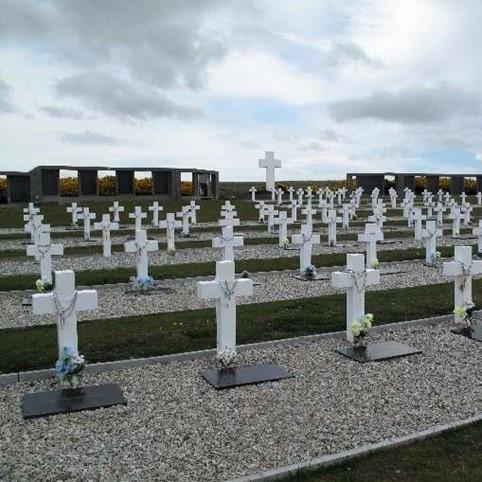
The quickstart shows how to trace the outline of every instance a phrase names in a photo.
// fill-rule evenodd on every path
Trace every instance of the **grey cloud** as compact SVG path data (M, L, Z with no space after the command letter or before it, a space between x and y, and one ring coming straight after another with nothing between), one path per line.
M78 110L67 108L51 106L44 106L39 109L43 112L52 117L59 118L63 118L76 119L78 120L86 118L86 115Z
M119 144L120 140L114 137L109 136L97 133L90 131L85 131L81 133L63 133L60 137L62 142L77 145L95 144L104 145L112 145Z
M320 152L326 149L318 142L314 141L311 141L299 147L301 151L312 152Z
M0 113L8 113L16 111L15 106L9 101L9 97L11 89L6 82L0 79Z
M124 79L117 78L112 75L96 72L78 74L59 81L56 85L56 91L59 96L79 99L84 105L93 110L120 118L135 120L144 120L159 117L174 117L186 119L201 117L200 111L189 106L179 104L167 97L158 89Z
M185 86L198 87L202 84L205 67L212 61L221 58L226 52L226 43L222 33L222 23L216 23L216 30L210 27L212 13L220 15L232 2L221 0L144 0L137 2L130 0L85 0L73 2L52 0L2 0L0 20L0 44L16 45L29 49L34 49L38 55L61 60L74 66L91 70L105 65L122 66L132 76L159 87Z
M335 131L327 128L320 131L319 130L318 136L320 140L328 142L334 142L336 143L347 142L347 138L339 134Z
M333 43L328 51L327 56L328 61L336 65L343 63L352 62L361 63L373 67L382 67L381 62L369 56L365 51L365 50L358 45L352 42L333 42Z
M339 122L366 118L377 119L390 122L409 123L430 123L444 120L456 115L473 115L480 112L480 99L474 94L469 93L457 88L445 86L428 87L418 86L412 86L396 92L377 91L365 97L337 102L329 105L329 112L332 118Z

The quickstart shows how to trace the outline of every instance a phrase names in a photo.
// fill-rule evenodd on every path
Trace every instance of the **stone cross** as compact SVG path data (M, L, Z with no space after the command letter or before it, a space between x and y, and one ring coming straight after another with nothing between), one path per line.
M313 216L316 215L316 210L312 209L312 208L307 206L306 208L302 210L302 214L306 216L305 220L305 224L308 226L311 231L313 231Z
M279 188L277 191L277 203L278 205L282 205L282 200L284 192L282 188Z
M253 294L253 281L249 279L235 279L235 266L233 261L221 261L216 263L216 278L212 281L201 281L197 283L197 296L201 299L216 299L217 345L217 358L226 362L233 362L236 355L236 297L249 296Z
M46 231L50 231L50 225L44 225L42 222L45 216L41 215L33 215L31 220L28 215L24 215L24 220L29 222L24 226L24 231L30 233L31 237L31 241L33 244L37 244L39 239L40 233Z
M113 221L116 222L120 222L120 218L119 213L124 211L124 207L120 205L118 201L114 201L113 204L113 206L109 207L109 212L112 212L113 214Z
M343 220L339 217L337 217L337 213L334 209L330 209L328 213L327 219L328 227L328 240L329 246L335 246L337 241L337 224Z
M303 202L304 190L301 188L300 188L295 192L297 192L297 196L298 200L297 200L299 208L303 206Z
M466 203L462 205L462 209L461 210L463 213L463 226L468 228L471 224L471 213L473 209L473 208L470 203Z
M97 309L98 303L97 290L85 290L77 291L75 288L75 275L73 271L55 271L55 288L52 292L32 295L32 305L34 314L56 314L57 324L58 346L59 359L63 357L64 348L70 349L73 355L78 356L77 312Z
M159 227L164 229L165 227L166 231L167 250L175 252L175 228L182 228L182 222L175 219L174 213L166 213L166 219L159 222Z
M257 205L255 205L255 208L258 209L258 218L259 222L263 222L265 221L266 211L266 206L264 201L259 201Z
M446 192L444 196L444 201L446 206L448 206L449 203L451 198L450 197L450 193L448 192Z
M319 203L319 207L321 211L321 219L323 223L327 223L328 221L328 204L326 200L324 199Z
M137 280L141 280L148 277L148 252L159 250L158 241L154 240L147 240L147 234L145 230L136 230L135 240L131 241L127 241L124 245L126 252L136 253L137 258L136 262L137 274Z
M426 204L427 210L427 218L431 218L433 215L433 211L434 205L433 201L431 197L430 196Z
M296 222L298 219L298 203L295 198L291 201L291 205L290 207L291 211L290 215L291 214L290 218L291 218L293 223L297 223Z
M218 223L220 227L224 227L231 226L231 227L240 226L240 222L239 218L235 218L236 212L234 211L235 212L226 213L224 219L219 219Z
M311 265L312 249L312 244L320 244L320 235L314 234L312 233L312 229L305 224L301 226L301 234L297 234L292 236L292 245L300 245L300 272L303 274L307 268Z
M275 187L271 189L271 201L274 202L276 198L277 190Z
M221 206L221 213L223 216L223 213L228 212L235 211L236 209L235 205L233 204L228 200L226 201L225 201L224 205ZM264 201L260 201L260 204L264 205Z
M23 209L23 213L31 217L40 213L40 209L36 207L35 207L34 203L30 202L28 203L28 207Z
M196 205L196 201L192 200L189 205L190 215L192 224L195 225L197 224L197 211L201 210L199 205Z
M111 257L111 245L112 245L110 233L111 230L119 230L119 223L110 221L110 214L102 214L102 221L94 223L94 230L102 230L103 254L104 257Z
M465 308L469 302L472 302L472 276L478 274L482 273L482 261L476 261L472 260L472 246L455 246L454 250L455 252L454 261L446 262L443 263L443 274L446 276L451 276L455 278L454 283L454 301L455 307ZM454 322L459 324L462 320L459 315L454 314Z
M268 191L272 190L275 186L275 168L281 168L281 161L274 158L274 152L270 151L265 151L265 159L259 159L259 167L266 169L266 190Z
M478 227L474 227L473 230L473 235L477 236L478 240L478 251L479 255L482 255L482 218L481 220L480 218Z
M395 189L394 189L390 192L390 196L391 204L392 209L395 209L397 206L397 197L398 197L397 193Z
M285 247L285 241L288 235L288 224L292 224L293 220L292 218L288 218L286 211L280 211L277 218L275 218L274 223L279 225L279 247Z
M331 280L332 284L335 288L343 288L347 289L346 317L346 335L348 341L353 342L353 336L351 330L351 325L354 321L358 321L365 316L365 292L366 286L380 284L380 271L372 269L365 269L365 262L363 254L347 254L347 267L345 272L333 272Z
M366 223L365 226L365 232L358 235L358 241L365 243L366 247L366 268L373 268L375 263L378 261L377 256L377 241L382 241L384 238L383 232L379 228L377 224L373 223Z
M152 205L148 207L148 210L152 212L152 226L157 227L155 228L159 227L159 213L164 210L163 206L159 206L159 205L158 201L154 201Z
M266 206L267 220L267 232L271 234L272 233L274 232L274 224L275 226L274 220L276 215L278 215L278 211L274 209L274 205L268 205Z
M436 211L436 216L437 226L441 228L443 227L443 213L444 213L446 209L443 204L443 203L439 201L434 209L435 213Z
M142 208L140 206L136 206L134 211L133 213L129 213L129 218L131 219L135 219L135 230L142 230L142 219L147 218L147 213L142 212Z
M340 205L341 205L342 201L343 192L339 189L338 188L336 195L337 193L337 204Z
M442 189L439 189L437 193L438 197L438 202L443 202L444 192Z
M423 223L424 219L425 221L427 217L428 216L422 215L422 211L421 208L414 208L413 211L414 233L415 240L420 241L422 240Z
M462 206L465 205L466 201L467 195L465 192L461 192L463 193L460 196L461 200L461 204Z
M38 243L27 246L27 256L35 256L36 261L39 261L40 269L40 274L41 280L45 283L52 284L52 255L63 255L63 244L51 244L50 234L47 230L46 232L41 232L39 238Z
M318 205L320 208L320 205L323 199L323 192L324 192L323 188L319 187L317 191L318 197Z
M461 214L460 209L458 206L454 206L453 211L453 213L449 215L449 218L453 220L452 227L452 237L456 237L460 236L460 218Z
M442 229L437 227L437 224L435 220L427 220L425 229L422 232L422 239L424 240L426 252L426 264L430 266L435 264L437 248L436 245L437 241L437 237L442 237L443 233Z
M190 232L190 216L191 218L190 206L183 206L181 212L177 212L176 215L177 217L182 219L182 234L185 236L189 236Z
M342 228L344 229L348 229L349 227L350 215L351 205L345 202L342 206Z
M256 194L257 190L255 186L252 186L249 190L249 191L251 194L251 200L252 202L256 202Z
M70 207L67 207L66 210L69 213L71 213L72 219L72 225L76 226L78 221L78 214L82 212L82 208L78 206L76 202L72 202Z
M482 192L477 192L476 198L477 196L477 202L478 206L481 206L482 204Z
M83 222L84 230L84 240L90 240L91 236L90 237L91 231L91 220L95 220L96 214L97 213L90 213L90 209L88 207L84 207L82 212L81 214L81 218Z
M212 248L224 248L224 260L234 261L234 247L243 246L243 237L239 236L234 236L233 230L233 226L227 226L222 228L222 237L217 237L212 239Z
M379 231L383 229L384 222L386 221L386 217L384 216L384 212L386 212L386 208L385 207L384 209L382 205L377 205L374 210L373 215L372 215L368 217L368 221L371 223L373 222L377 224Z
M296 190L292 187L294 186L290 186L288 189L289 197L289 202L292 203L294 199L293 195L295 191Z

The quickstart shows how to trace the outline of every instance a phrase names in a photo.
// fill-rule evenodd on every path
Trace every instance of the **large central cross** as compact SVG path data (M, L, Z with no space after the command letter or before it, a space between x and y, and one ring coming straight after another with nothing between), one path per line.
M137 259L137 281L148 278L148 252L154 251L158 250L158 241L154 240L147 240L147 234L145 230L136 230L135 239L134 241L128 241L124 244L126 252L131 252L136 253Z
M202 281L197 283L197 296L201 299L216 299L217 339L217 355L218 359L227 364L233 361L236 355L236 298L242 296L249 296L253 294L253 281L249 279L235 279L235 266L233 261L221 261L216 263L216 276L214 281Z
M70 349L75 357L78 353L77 312L97 309L98 303L97 290L87 290L77 291L75 288L75 275L73 271L55 271L55 289L50 293L32 295L32 305L34 314L55 314L57 318L58 348L59 359L61 359L65 348Z
M281 161L274 158L274 151L265 151L265 159L259 159L259 167L266 169L266 190L269 192L275 188L275 168L281 168Z
M380 284L380 271L372 269L365 269L365 262L363 254L347 254L347 267L345 272L333 272L331 280L334 287L347 289L346 320L346 334L348 341L353 342L353 336L351 330L351 325L354 321L358 321L364 317L365 313L365 292L366 286Z

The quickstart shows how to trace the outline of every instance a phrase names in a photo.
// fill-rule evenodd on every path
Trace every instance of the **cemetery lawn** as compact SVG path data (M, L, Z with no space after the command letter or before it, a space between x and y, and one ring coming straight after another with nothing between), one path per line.
M216 344L216 329L214 308L189 311L86 321L79 322L80 351L88 356L88 362L99 362L186 352L214 348ZM241 344L288 338L343 330L345 326L345 294L281 301L238 306L237 341ZM383 324L448 314L453 310L453 282L409 288L368 292L366 296L367 311L375 314L375 324ZM0 339L0 373L49 368L57 356L56 325L43 325L31 327L2 329ZM473 280L474 301L478 306L482 301L482 280Z
M382 450L349 463L335 467L304 474L300 474L286 479L291 482L371 482L375 481L384 482L476 482L482 480L482 421L477 423L418 442L397 448Z
M211 276L215 275L215 264L211 261L201 263L189 263L166 265L154 265L149 267L149 273L154 279L159 280L185 278L187 273L190 277ZM289 270L299 270L299 261L297 253L290 257L276 258L244 259L236 262L236 273L246 271L250 273ZM77 271L76 276L77 286L88 286L118 283L127 283L131 277L136 274L135 268L117 268L108 270ZM393 250L379 251L377 255L380 262L392 262L425 259L425 248L411 248L403 250ZM0 277L0 291L25 290L31 290L35 288L35 283L38 278L37 274L21 275ZM315 267L325 267L344 266L346 261L346 253L319 254L312 257ZM453 246L447 246L438 248L444 258L453 257Z

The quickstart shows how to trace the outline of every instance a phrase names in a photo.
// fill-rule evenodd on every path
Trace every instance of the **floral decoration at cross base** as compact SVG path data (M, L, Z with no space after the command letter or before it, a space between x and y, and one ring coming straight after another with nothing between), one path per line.
M288 237L284 237L282 241L283 247L285 249L287 249L290 245L290 241Z
M45 282L41 279L37 279L35 286L38 293L43 293L52 291L53 287L53 284L51 283Z
M476 305L471 301L465 304L461 307L456 306L453 311L454 314L458 316L461 320L456 324L456 330L462 332L472 329L471 328L474 324L474 314L477 309Z
M146 277L140 278L136 278L134 282L134 289L137 291L141 292L145 292L150 291L154 289L154 280L151 275Z
M71 388L77 388L80 384L85 366L85 360L83 356L79 354L74 354L73 350L68 347L64 347L61 359L56 362L55 369L57 378L59 379L62 385L67 385Z
M167 254L170 256L175 256L176 252L176 249L175 248L171 248L167 250Z
M431 261L431 266L438 266L440 262L442 256L440 251L436 251L436 253L434 254L432 254Z
M314 265L310 265L305 269L304 273L304 277L305 275L306 279L312 279L316 277L317 273L316 267Z
M360 349L365 348L365 340L369 333L369 331L372 326L374 318L373 314L367 312L362 318L358 320L354 320L351 324L351 334L353 337L353 343L355 347Z
M230 349L226 349L217 353L216 358L217 362L219 362L222 367L225 368L232 366L235 362L237 357L236 352Z
M374 259L371 265L372 269L378 269L380 265L380 263L378 259Z

